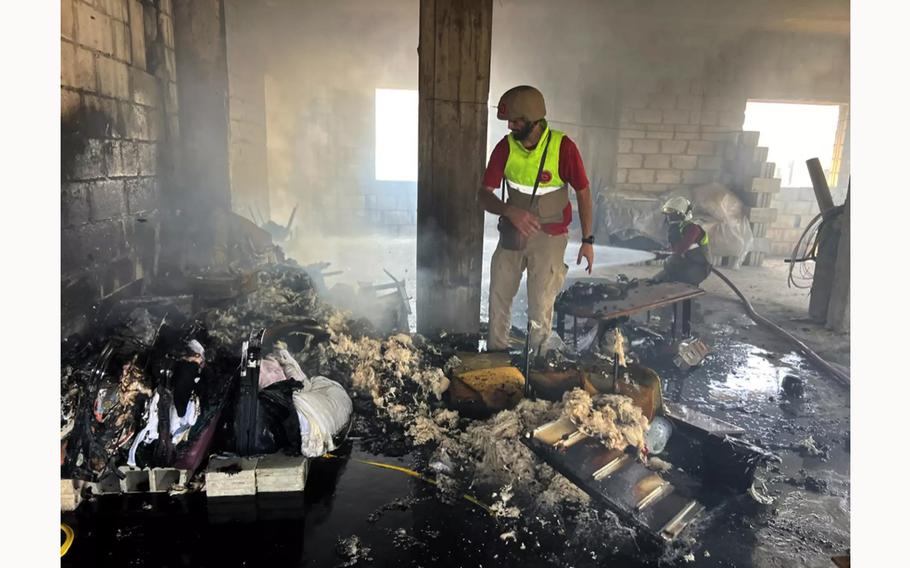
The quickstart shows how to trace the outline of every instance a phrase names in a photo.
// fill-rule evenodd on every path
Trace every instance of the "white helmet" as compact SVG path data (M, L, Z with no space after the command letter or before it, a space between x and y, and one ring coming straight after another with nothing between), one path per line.
M692 206L689 200L681 196L674 196L667 200L661 209L664 214L677 213L683 216L686 220L690 220L692 217Z

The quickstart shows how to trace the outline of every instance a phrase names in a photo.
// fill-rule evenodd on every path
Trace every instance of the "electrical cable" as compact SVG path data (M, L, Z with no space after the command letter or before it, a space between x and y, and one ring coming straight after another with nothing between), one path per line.
M400 472L410 476L415 477L431 484L437 485L436 480L428 477L416 471L405 467L368 460L353 458L349 458L356 462L376 467ZM469 502L479 507L492 516L496 516L492 508L471 495L466 493L461 496ZM339 459L340 457L330 453L326 453L321 457Z
M835 367L820 356L800 340L771 321L757 313L749 301L733 283L716 268L712 267L711 271L715 274L730 287L743 303L750 318L757 323L764 326L794 344L803 355L818 368L833 377L845 386L849 386L850 378L848 374Z
M62 557L66 555L72 544L75 538L75 533L71 527L64 523L61 523L61 529L66 537L64 542L61 546L60 551L60 556Z
M810 257L809 253L813 251L815 247L808 247L808 243L812 238L806 239L807 235L812 231L816 231L817 236L819 226L815 224L822 218L823 214L819 213L810 222L794 246L790 260L790 266L788 272L788 287L804 288L809 288L811 285L799 285L793 277L793 272L794 266L798 263L804 266L805 260L814 260L814 255ZM801 279L811 279L811 275L801 268ZM802 246L805 239L807 246Z

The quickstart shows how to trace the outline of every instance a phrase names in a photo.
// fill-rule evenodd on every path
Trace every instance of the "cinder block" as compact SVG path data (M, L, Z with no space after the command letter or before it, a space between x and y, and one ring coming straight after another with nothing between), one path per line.
M620 129L618 133L619 138L625 138L632 139L641 138L645 138L645 131L643 130L624 129Z
M88 189L88 193L90 212L90 216L93 221L106 220L122 217L126 210L126 205L123 182L120 180L105 180L92 181Z
M61 185L61 222L63 227L74 227L89 222L90 216L86 184L83 182L66 182Z
M706 155L711 156L716 153L716 146L714 142L702 140L693 140L689 142L687 149L687 153L691 155Z
M625 138L620 138L617 143L617 153L620 154L630 153L632 146L632 140Z
M662 122L665 124L689 124L690 114L689 110L674 109L667 109L662 111Z
M259 458L222 457L215 456L210 459L206 472L206 493L208 498L219 497L246 496L256 495L256 467Z
M158 191L157 179L154 177L140 177L126 180L125 185L128 213L132 215L144 214L158 208Z
M256 493L293 492L303 492L305 484L310 461L302 456L288 456L280 454L274 454L261 457L256 468Z
M678 124L674 126L674 132L689 132L687 133L700 132L701 128L699 125L691 124Z
M655 171L647 169L633 169L629 171L628 180L631 183L653 183L655 180Z
M81 95L77 92L63 88L61 90L61 119L66 120L81 107Z
M159 12L159 27L165 46L171 49L175 48L173 29L173 25L171 17L163 12Z
M133 65L141 69L145 70L147 66L146 64L145 41L143 7L138 0L128 0L131 54L132 54L131 60Z
M61 0L61 37L71 40L75 40L74 29L74 15L73 0Z
M660 140L633 139L633 152L640 154L656 154L660 152Z
M699 132L694 132L676 131L674 135L674 139L679 140L700 140L703 135Z
M136 140L148 140L149 136L148 117L146 108L126 102L120 104L124 125L124 137Z
M70 479L60 479L61 505L61 511L70 512L76 510L82 501L82 490L84 486L84 482L80 480Z
M138 159L137 166L137 175L154 175L157 173L158 147L157 143L153 142L149 143L136 143Z
M677 184L681 183L682 179L682 172L679 170L658 170L656 174L656 182L659 183L673 184Z
M121 466L117 469L125 476L120 481L121 491L124 493L131 493L148 492L150 488L149 469L133 469L126 466Z
M106 475L98 481L90 484L91 493L95 495L116 494L121 494L121 486L119 478L112 472Z
M641 188L640 184L625 183L617 184L617 191L625 193L634 193L639 192Z
M642 167L643 157L641 154L617 154L617 168L634 169Z
M129 73L127 64L108 57L99 57L97 63L100 94L120 99L129 99Z
M130 63L132 58L130 43L130 31L128 25L119 20L111 20L112 32L113 57L118 60Z
M646 132L646 139L672 140L674 137L674 132L670 131L650 131Z
M635 122L643 124L659 124L662 120L662 115L660 110L650 109L639 109L634 112Z
M660 142L660 150L662 154L683 154L685 153L688 142L683 140L666 140Z
M102 152L105 162L104 170L108 177L121 177L129 175L135 175L135 173L125 169L121 145L126 144L128 150L131 143L118 140L107 140L103 142Z
M624 183L627 181L628 169L622 168L616 168L616 176L615 183Z
M77 87L76 80L76 72L75 53L76 49L75 45L65 41L61 41L60 72L60 86Z
M109 17L88 4L81 2L74 3L75 11L77 41L85 46L109 55L113 54L112 47L112 31Z
M88 180L100 178L105 175L105 163L103 153L103 143L100 139L90 138L85 140L85 144L80 153L72 157L72 164L69 172L62 172L68 175L70 180Z
M694 170L697 166L697 156L691 155L673 155L671 158L671 165L673 169L688 170Z
M717 172L700 170L688 170L683 172L683 183L690 184L703 184L712 182Z
M125 0L105 0L105 11L113 18L122 22L128 20L128 11Z
M778 214L778 210L774 208L747 208L747 217L751 223L773 223L777 218Z
M670 156L662 154L653 154L649 155L645 155L643 167L651 169L666 169L670 168Z
M90 51L76 45L74 53L74 57L75 71L73 87L90 91L97 91L97 86L95 62L97 56Z
M186 484L188 473L187 471L174 468L152 468L149 472L150 486L149 491L154 492L168 492L174 485L181 484Z
M738 141L740 145L749 148L755 148L759 145L760 131L743 131L739 133L739 139Z
M698 169L707 170L720 170L723 165L723 158L719 156L712 156L698 155Z
M778 178L753 178L749 186L752 192L765 193L776 193L780 191L781 180Z
M157 107L160 105L157 78L136 67L130 67L129 71L130 73L132 88L132 101L138 104L150 107Z

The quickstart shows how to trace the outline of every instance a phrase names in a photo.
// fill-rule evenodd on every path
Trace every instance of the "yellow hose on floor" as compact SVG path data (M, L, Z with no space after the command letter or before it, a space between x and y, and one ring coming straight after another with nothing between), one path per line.
M60 554L61 557L65 556L72 544L74 540L75 536L73 529L66 524L61 522L61 529L66 536L65 542L61 545Z
M368 460L364 460L356 458L349 458L357 462L376 467L400 472L410 476L418 478L433 485L437 484L436 480L428 477L414 470L405 467ZM496 516L490 507L473 496L468 494L463 494L462 497L469 502L479 507L492 516ZM321 457L328 458L338 458L339 456L329 453Z

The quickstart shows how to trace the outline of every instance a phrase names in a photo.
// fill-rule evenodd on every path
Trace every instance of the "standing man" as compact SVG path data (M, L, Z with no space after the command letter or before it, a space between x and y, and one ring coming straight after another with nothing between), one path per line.
M574 142L562 132L550 129L545 119L546 111L543 95L533 86L517 86L503 94L498 104L497 119L508 121L509 134L498 143L491 154L478 195L481 204L486 211L500 216L500 241L492 257L489 299L489 318L488 351L508 349L511 325L511 306L524 270L528 271L528 314L531 324L530 348L537 355L550 333L555 299L563 284L568 267L563 262L572 214L568 184L576 191L583 237L576 264L584 257L590 274L594 259L592 216L593 208L589 184L580 154ZM507 197L505 203L495 193L502 183Z

